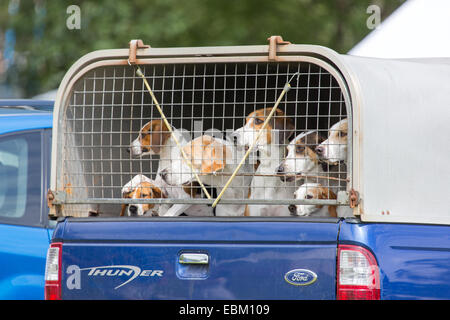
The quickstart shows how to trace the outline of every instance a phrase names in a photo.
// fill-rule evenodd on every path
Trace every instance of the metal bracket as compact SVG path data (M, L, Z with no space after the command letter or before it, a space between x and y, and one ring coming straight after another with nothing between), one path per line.
M282 37L280 36L272 36L267 39L269 42L269 55L268 57L269 61L276 61L278 60L277 53L277 46L280 45L285 45L290 44L292 43L288 41L284 41Z
M137 49L150 48L150 45L145 45L142 40L138 39L134 39L136 40L131 40L129 43L129 54L128 63L131 65L135 65L136 63L137 58L136 57L137 53Z
M355 208L359 203L359 193L353 189L351 189L350 192L349 198L349 202L350 208Z
M55 198L54 194L52 190L48 189L47 194L47 204L48 208L52 208L53 206L53 201Z
M66 197L66 193L62 191L54 191L49 189L47 193L47 204L50 209L55 205L60 205L58 204L64 203Z
M337 194L337 203L340 205L348 205L349 201L349 193L345 191L339 191Z

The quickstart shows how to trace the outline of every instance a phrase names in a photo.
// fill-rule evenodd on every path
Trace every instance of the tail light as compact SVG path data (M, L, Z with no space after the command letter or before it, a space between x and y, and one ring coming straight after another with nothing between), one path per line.
M338 245L337 278L337 300L380 300L380 280L379 269L375 257L367 250L361 247L353 245Z
M57 242L55 243L51 243L49 248L47 252L46 264L45 275L45 300L61 300L61 263L62 247L62 243Z

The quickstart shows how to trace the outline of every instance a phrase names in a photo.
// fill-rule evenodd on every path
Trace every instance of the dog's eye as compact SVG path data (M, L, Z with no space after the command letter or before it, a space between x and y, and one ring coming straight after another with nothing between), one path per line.
M296 149L296 153L302 153L303 152L305 148L302 146L297 146Z
M148 197L150 195L148 194L141 194L142 197Z
M122 195L123 198L131 198L132 191L128 191L130 192L124 192Z
M308 194L307 196L306 194L306 199L313 199L313 196Z
M341 131L340 133L340 137L346 137L347 136L347 132Z
M254 119L254 124L257 125L263 124L265 122L261 119L257 118Z

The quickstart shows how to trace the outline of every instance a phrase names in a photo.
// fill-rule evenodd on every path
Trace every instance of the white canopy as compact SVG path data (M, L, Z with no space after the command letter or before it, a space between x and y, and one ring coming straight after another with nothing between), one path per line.
M347 53L351 55L370 57L389 58L407 58L430 57L450 57L450 0L408 0L359 43Z

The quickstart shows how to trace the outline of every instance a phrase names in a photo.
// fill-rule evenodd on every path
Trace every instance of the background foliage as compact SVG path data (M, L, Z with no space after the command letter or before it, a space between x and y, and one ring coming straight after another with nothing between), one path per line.
M10 95L16 90L20 96L27 97L56 88L67 70L82 55L94 50L127 47L130 39L142 39L153 47L211 46L265 44L269 35L280 35L293 43L302 43L323 45L342 53L346 52L371 31L365 26L369 14L365 12L370 4L377 4L381 7L382 20L401 4L403 0L182 0L133 0L127 1L93 0L0 0L0 85L7 89L0 92L0 97ZM70 30L66 27L67 7L74 4L81 8L81 29Z

